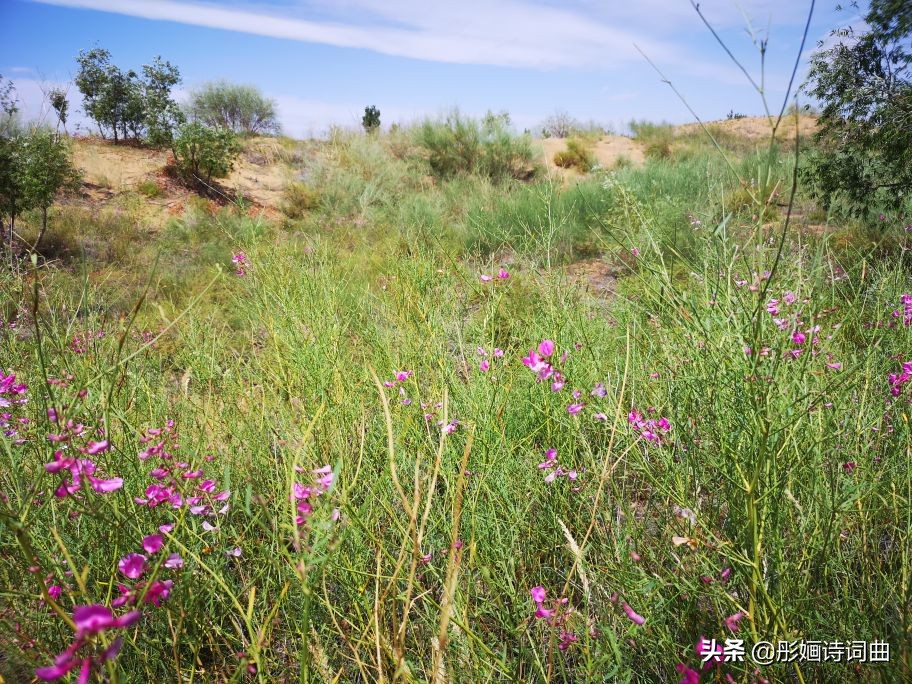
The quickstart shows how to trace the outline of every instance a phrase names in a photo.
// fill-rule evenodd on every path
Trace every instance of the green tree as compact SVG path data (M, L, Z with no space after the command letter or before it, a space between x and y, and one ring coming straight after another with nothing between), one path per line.
M23 177L24 159L22 139L21 135L0 135L0 233L7 241L10 269L14 264L14 240L16 219L21 212L27 209L26 198L24 194L22 181ZM7 231L4 231L3 220L7 221Z
M11 80L5 79L0 73L0 135L7 135L12 127L16 113L18 112L18 102L14 85Z
M365 107L364 114L362 118L362 126L367 133L372 133L378 130L381 124L380 113L379 109L375 106L371 106Z
M80 69L74 81L83 96L85 113L96 122L103 137L112 136L115 143L130 137L136 140L146 137L152 145L168 145L175 127L184 121L182 112L171 96L171 89L181 81L178 68L159 57L142 68L142 75L132 70L124 71L112 63L110 53L102 47L80 52L77 61Z
M172 148L179 173L184 179L205 187L210 185L212 179L224 177L229 173L240 150L240 146L233 131L222 127L217 128L206 126L198 121L194 121L180 125L172 143Z
M235 84L225 81L219 81L205 84L192 92L188 108L190 118L212 127L226 128L237 134L251 135L276 133L279 129L275 102L263 96L255 86Z
M869 216L883 208L901 209L912 197L912 83L909 69L912 64L912 5L906 0L872 0L865 16L865 25L861 32L846 27L833 31L829 47L822 42L812 57L805 90L821 104L818 130L815 136L816 148L807 158L801 174L813 194L827 207L835 205L856 216Z
M171 90L182 81L178 68L160 57L156 57L151 64L143 65L143 90L147 136L149 143L156 146L165 146L170 144L174 130L186 120L180 107L171 95Z
M24 136L21 145L22 158L20 170L21 177L19 181L23 207L31 209L40 209L42 216L41 228L32 249L37 249L47 229L47 217L48 209L60 191L75 189L78 185L80 177L72 162L68 141L61 138L49 130L33 129Z
M66 133L66 124L68 116L69 104L66 91L61 88L51 88L47 94L48 100L58 119L58 126L62 126Z

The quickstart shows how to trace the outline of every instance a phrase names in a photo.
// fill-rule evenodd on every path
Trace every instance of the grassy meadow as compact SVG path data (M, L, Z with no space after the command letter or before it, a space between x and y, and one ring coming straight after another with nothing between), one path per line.
M909 218L889 213L869 226L820 209L793 182L797 146L786 136L772 143L716 129L719 150L699 132L638 123L645 164L624 162L567 175L544 169L531 139L485 130L463 119L464 130L436 123L371 135L338 131L326 141L273 140L272 155L287 167L287 185L276 208L187 197L177 210L156 209L156 183L140 182L91 207L62 203L52 207L43 257L0 272L4 324L0 349L0 627L0 672L8 683L47 679L125 682L785 682L908 681L912 676L912 434L912 265ZM748 656L756 641L889 641L891 662L756 663ZM745 662L705 662L697 647L703 639L744 639ZM107 606L95 629L74 624L74 606ZM25 217L22 234L37 230L37 218Z

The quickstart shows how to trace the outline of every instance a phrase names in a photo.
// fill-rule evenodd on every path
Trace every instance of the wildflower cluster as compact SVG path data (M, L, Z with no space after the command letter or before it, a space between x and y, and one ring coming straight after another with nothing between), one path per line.
M51 474L63 473L63 479L54 492L55 497L62 498L74 495L83 488L86 483L97 493L106 494L120 489L124 484L121 477L104 478L96 476L97 466L92 457L108 451L111 447L110 441L105 438L101 430L93 430L71 419L64 422L58 420L56 410L52 408L48 410L48 416L52 423L58 424L59 432L46 435L49 442L61 445L54 453L54 460L45 464L44 469ZM65 452L71 447L81 453L83 457ZM93 433L101 437L97 441L89 438ZM84 442L83 446L75 446L78 441Z
M120 583L117 588L121 595L111 603L115 608L124 605L146 604L150 603L157 607L168 597L173 586L173 579L163 580L155 579L150 582L137 582L133 587ZM135 552L131 552L118 561L118 571L129 580L140 580L147 568L148 556ZM151 556L157 554L161 551L164 541L163 534L153 534L145 537L142 541L143 551ZM163 562L163 566L170 569L182 568L183 562L179 554L173 553ZM169 533L172 526L163 526Z
M298 526L304 525L310 517L313 511L313 503L316 498L328 492L334 482L334 475L331 466L327 464L310 472L315 476L313 482L306 486L294 481L290 498L296 505L297 515L295 521ZM333 520L337 520L340 515L337 508L333 512ZM302 468L295 465L295 470L300 473L306 471Z
M538 464L538 469L548 471L545 476L544 481L549 484L562 477L572 482L576 482L579 476L577 469L566 469L558 463L557 456L557 450L553 448L547 450L545 455L546 459L544 462ZM579 487L574 487L572 491L579 491Z
M179 446L173 420L168 420L164 428L149 428L139 442L150 445L139 452L138 457L142 462L154 458L156 465L149 473L154 482L146 487L143 497L134 497L135 504L152 508L167 502L175 509L186 505L191 515L204 516L228 513L230 490L219 491L215 480L204 478L204 470L178 458ZM215 528L204 522L203 527ZM206 460L210 461L214 458L207 455Z
M890 388L890 394L894 397L900 397L903 392L903 386L912 379L912 361L907 361L902 363L902 373L891 373L888 377L888 381Z
M107 334L103 331L88 331L84 332L79 332L75 334L69 346L70 350L77 354L84 354L87 352L92 340L103 339Z
M530 594L536 606L534 617L542 621L551 628L559 631L559 650L565 651L574 643L579 641L579 637L569 629L568 622L574 610L568 606L568 599L564 597L547 602L546 590L542 585L530 588Z
M29 419L24 416L16 417L10 409L14 407L25 405L28 401L28 384L17 382L15 374L4 375L0 370L0 428L3 432L4 436L12 440L15 445L22 445L26 441L19 436L19 425L29 425Z
M648 442L654 444L663 444L666 440L668 433L672 430L669 420L665 417L659 417L658 419L648 418L635 409L629 412L628 417L628 422L631 426L634 432ZM648 407L647 413L652 414L656 413L657 409L653 407Z
M247 256L244 251L239 251L234 253L231 260L236 267L235 274L240 277L245 276L250 268L250 264Z
M479 346L476 351L481 360L479 364L479 372L486 373L492 368L492 359L494 363L504 358L504 351L499 348L494 348L490 355L484 347ZM493 375L492 380L496 379Z
M894 310L892 314L894 318L899 319L901 318L903 326L907 327L912 326L912 294L903 294L901 297L902 310L898 309Z
M42 681L55 681L65 676L74 669L79 668L78 683L89 682L93 670L99 667L105 662L114 659L119 652L123 641L122 637L117 637L102 653L92 654L92 647L96 637L106 631L130 627L140 619L141 615L137 609L117 617L105 606L98 604L76 606L73 611L73 621L75 628L75 635L71 644L55 658L53 665L36 669L35 676Z

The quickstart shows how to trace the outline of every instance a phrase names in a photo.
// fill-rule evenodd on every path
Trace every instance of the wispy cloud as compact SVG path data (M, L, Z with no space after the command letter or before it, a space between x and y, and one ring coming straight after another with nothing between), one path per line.
M579 5L546 6L530 0L510 0L494 3L483 0L467 0L457 3L429 3L418 0L342 0L332 3L315 3L258 4L243 8L178 0L33 0L40 3L94 10L293 40L369 50L383 54L440 62L534 68L585 67L610 67L641 60L634 42L658 60L673 60L689 72L708 66L687 59L678 46L593 17ZM318 20L305 17L309 9L311 16L331 17ZM344 18L356 16L358 23Z

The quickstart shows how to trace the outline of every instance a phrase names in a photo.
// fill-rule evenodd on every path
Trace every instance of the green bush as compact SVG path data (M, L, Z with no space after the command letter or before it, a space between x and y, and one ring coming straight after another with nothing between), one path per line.
M638 141L643 143L646 156L651 159L663 159L671 157L674 138L674 131L672 125L664 123L658 124L645 121L632 121L629 126Z
M473 119L464 117L455 112L441 121L426 121L417 129L416 142L425 151L430 168L434 176L444 179L467 174L483 175L497 182L510 179L529 180L538 173L531 137L527 135L515 136L497 117L490 117L484 125Z
M556 153L553 160L558 167L565 168L574 168L582 173L586 173L596 165L596 161L595 157L584 141L578 138L572 138L567 141L567 149Z
M241 149L235 134L230 129L209 127L197 122L192 122L181 125L173 142L172 147L178 172L186 180L208 185L213 178L221 178L228 175Z
M315 189L303 182L291 182L283 189L282 211L290 218L295 219L300 218L307 212L317 207L319 202L319 196Z

